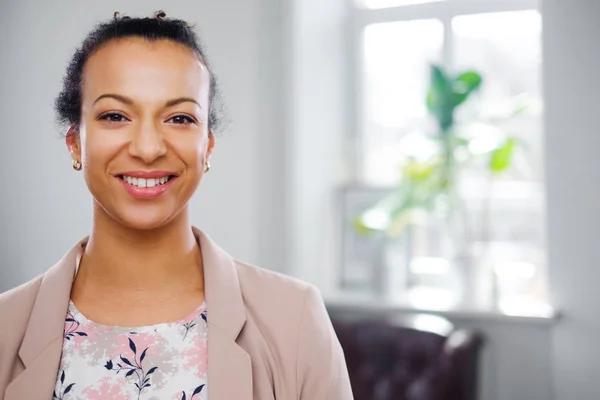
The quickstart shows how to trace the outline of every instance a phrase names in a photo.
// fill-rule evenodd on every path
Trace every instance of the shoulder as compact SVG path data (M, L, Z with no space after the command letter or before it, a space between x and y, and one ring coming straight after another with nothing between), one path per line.
M241 262L236 262L242 293L247 313L263 325L270 325L279 332L287 331L288 338L304 333L312 337L314 333L319 333L329 336L331 324L321 295L318 289L313 285L283 274L264 269ZM283 329L284 325L288 329Z
M0 326L10 328L0 330L0 343L5 341L8 335L13 335L17 333L25 331L35 301L39 290L43 275L39 275L33 279L21 285L6 292L0 294Z
M251 312L254 310L272 314L280 318L299 318L302 310L307 293L318 291L314 286L293 277L251 265L240 261L236 261L236 265L241 288L244 301Z
M332 325L321 294L315 286L285 275L238 262L236 261L240 283L247 314L258 327L262 335L267 338L271 349L276 349L279 360L285 360L280 365L289 365L295 382L296 398L307 399L350 400L352 396L349 379L343 352Z
M290 276L277 272L258 267L250 264L239 261L235 261L238 275L243 291L256 291L272 297L281 294L286 294L293 297L302 296L312 285Z

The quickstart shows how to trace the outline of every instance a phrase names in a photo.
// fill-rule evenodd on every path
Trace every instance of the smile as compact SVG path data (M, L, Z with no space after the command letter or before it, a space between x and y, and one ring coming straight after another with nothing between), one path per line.
M131 171L127 172L123 172L115 176L129 195L135 199L146 200L152 200L162 195L171 188L178 178L176 173L169 171Z
M158 186L163 185L170 181L175 175L169 175L157 178L139 178L130 176L122 175L121 178L124 181L129 185L134 186L141 188L152 188Z

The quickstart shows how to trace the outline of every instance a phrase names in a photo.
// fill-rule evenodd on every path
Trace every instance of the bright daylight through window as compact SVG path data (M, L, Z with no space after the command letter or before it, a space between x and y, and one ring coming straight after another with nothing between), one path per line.
M343 221L342 288L348 291L374 292L410 302L417 307L434 309L456 307L495 309L508 314L542 314L547 312L542 155L541 20L537 1L477 0L363 0L354 9L353 18L355 47L357 98L355 158L358 184L344 190Z

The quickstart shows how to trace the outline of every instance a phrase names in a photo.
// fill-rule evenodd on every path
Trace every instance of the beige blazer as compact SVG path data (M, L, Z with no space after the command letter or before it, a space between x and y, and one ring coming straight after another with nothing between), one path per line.
M329 319L319 292L312 286L291 278L237 261L219 247L205 234L194 228L203 256L207 305L209 310L208 329L208 396L210 400L293 400L351 400L352 396L343 353ZM0 295L0 396L6 400L50 400L54 389L61 356L64 323L78 256L87 238L70 250L61 260L42 275L19 287Z

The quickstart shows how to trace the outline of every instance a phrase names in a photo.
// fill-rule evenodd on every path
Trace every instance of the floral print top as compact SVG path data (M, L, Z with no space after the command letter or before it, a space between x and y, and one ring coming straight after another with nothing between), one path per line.
M205 302L189 315L178 321L150 326L130 328L100 325L89 320L70 301L65 322L62 357L52 400L207 400L207 311Z

